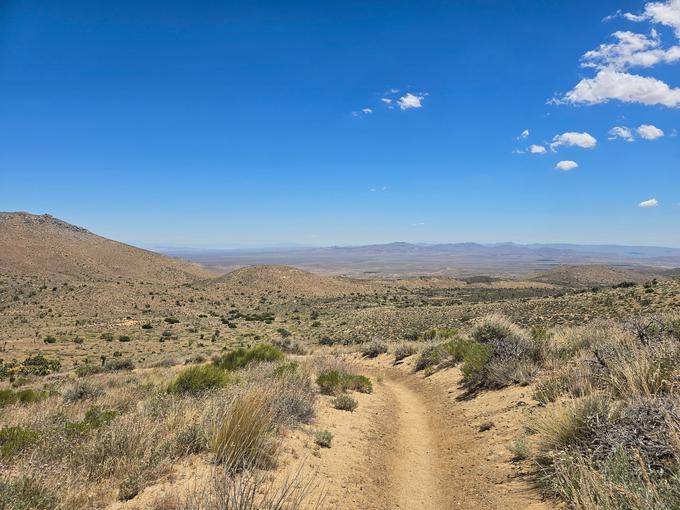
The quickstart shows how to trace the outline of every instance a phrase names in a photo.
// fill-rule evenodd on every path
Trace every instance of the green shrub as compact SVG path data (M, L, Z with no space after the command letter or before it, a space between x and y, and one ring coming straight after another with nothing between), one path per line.
M471 343L468 347L464 355L463 360L462 370L465 381L473 383L481 382L484 377L484 370L492 355L492 347L478 343Z
M342 394L333 399L332 404L335 409L353 412L358 406L358 401L350 396L346 394Z
M469 387L486 388L501 388L510 384L524 384L529 382L533 377L542 358L540 343L528 337L525 332L515 325L502 317L491 316L486 318L471 331L471 335L475 342L468 346L464 359L463 373L465 382Z
M75 372L76 376L80 377L84 377L95 374L100 373L104 371L104 367L100 365L96 365L89 363L85 363L87 364L80 365L75 368Z
M91 407L86 413L82 421L78 422L70 422L66 423L66 431L73 433L85 433L91 430L99 428L106 425L116 417L118 413L114 410L104 410L98 407Z
M44 391L36 391L32 389L24 389L14 392L10 389L0 390L0 407L16 403L29 404L43 400L49 395Z
M165 318L164 321L169 324L176 324L180 322L179 319L178 319L174 317L167 317L169 318Z
M119 342L129 342L131 341L131 337L127 335L120 335L118 338Z
M180 394L190 394L194 395L216 388L222 387L227 385L229 381L229 376L225 371L213 365L204 365L200 366L194 366L188 367L182 370L168 388L169 392Z
M57 339L54 336L48 335L43 340L45 344L51 344L56 343Z
M332 443L333 435L330 431L326 430L318 431L315 435L315 443L321 447L326 448L330 448Z
M30 356L23 361L19 366L19 375L26 376L34 375L35 376L44 376L57 371L61 370L61 363L57 360L50 360L41 355L36 355L34 356Z
M291 333L287 330L284 328L277 328L277 330L276 330L281 336L281 338L287 338L291 336Z
M285 357L283 352L271 345L262 343L250 348L244 348L242 347L223 355L214 361L215 365L226 370L234 370L245 367L254 362L265 362L280 361Z
M105 332L107 333L102 333L100 336L101 339L106 341L109 342L113 341L114 337L115 336L111 333Z
M17 453L26 448L36 441L38 435L35 431L18 426L0 428L0 457L8 457Z
M324 370L317 376L317 382L322 393L332 395L351 390L363 393L372 393L372 383L367 377L360 375L356 375L337 370Z

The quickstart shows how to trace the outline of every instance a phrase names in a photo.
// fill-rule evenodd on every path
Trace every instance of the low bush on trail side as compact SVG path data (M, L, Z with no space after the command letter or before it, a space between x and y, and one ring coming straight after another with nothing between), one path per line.
M358 406L357 400L350 396L346 394L342 394L335 397L331 403L335 409L353 412Z
M251 363L262 362L270 362L283 360L285 356L283 352L271 345L262 343L250 348L239 348L224 355L214 360L214 364L220 368L227 370L234 370L246 367Z
M353 374L339 370L324 370L317 376L317 383L322 393L330 395L335 395L347 391L357 391L361 393L372 393L372 383L367 377Z
M412 355L416 354L417 350L413 345L405 343L399 345L395 348L394 355L394 363L397 363Z
M680 347L673 326L676 319L634 319L623 325L616 323L597 323L589 326L556 331L554 335L543 335L544 343L539 346L541 356L525 355L524 359L543 365L548 372L537 382L534 397L546 407L542 413L534 414L526 427L528 433L522 440L521 458L528 458L535 467L534 477L547 494L565 501L570 507L581 509L680 509L680 401L676 392L680 379Z
M448 342L436 343L432 343L424 347L421 351L415 365L415 370L419 371L434 367L450 365L450 366L466 360L466 357L470 351L478 348L479 344L468 339L457 336Z
M381 354L387 353L388 349L388 345L382 342L373 341L363 345L361 352L363 357L368 358L375 358Z
M326 430L321 430L323 431L318 431L315 435L315 443L319 446L323 448L330 448L332 443L333 435L330 431Z
M229 375L223 370L213 365L202 365L200 366L191 366L183 369L169 386L168 391L172 393L196 395L209 390L226 386L230 381Z

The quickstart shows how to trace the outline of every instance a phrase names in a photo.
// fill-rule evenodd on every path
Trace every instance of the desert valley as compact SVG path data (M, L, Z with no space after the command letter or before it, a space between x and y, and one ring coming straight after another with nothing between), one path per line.
M426 270L414 275L415 258L404 276L370 274L346 276L331 267L313 272L285 265L246 265L228 272L114 242L52 217L20 213L0 213L0 509L124 509L469 508L677 508L680 417L675 389L680 375L680 280L678 271L658 263L621 268L602 265L563 265L521 275L514 270L456 276Z

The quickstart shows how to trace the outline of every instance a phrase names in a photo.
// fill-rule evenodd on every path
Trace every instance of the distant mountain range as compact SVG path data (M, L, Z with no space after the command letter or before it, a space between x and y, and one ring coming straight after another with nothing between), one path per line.
M511 243L483 244L473 243L424 244L396 242L392 243L360 246L306 247L299 248L230 250L168 250L165 254L177 256L212 267L224 270L255 264L284 264L304 269L335 274L388 276L422 274L444 274L454 276L467 276L477 274L504 276L525 275L563 265L605 264L610 266L631 269L655 268L660 270L680 267L680 248L639 246L557 244L538 244L522 245Z

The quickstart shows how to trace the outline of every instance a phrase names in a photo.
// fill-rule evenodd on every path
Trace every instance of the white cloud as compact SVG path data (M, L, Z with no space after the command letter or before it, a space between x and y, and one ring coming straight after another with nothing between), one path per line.
M392 99L388 98L381 98L381 101L386 104L388 104L388 105L392 103Z
M673 29L677 37L680 38L680 0L668 0L665 2L646 2L644 11L641 15L637 15L630 13L625 13L624 16L627 20L638 22L646 20L667 26Z
M413 95L415 94L407 93L398 99L397 102L401 110L405 110L413 108L421 108L423 99L425 98L425 94Z
M632 68L650 68L661 63L672 64L680 62L680 44L664 47L658 32L653 28L649 35L625 31L618 31L613 33L614 42L600 45L596 49L586 52L581 59L582 67L596 69L595 77L582 79L575 87L553 102L591 105L616 100L627 103L639 103L647 105L661 105L673 108L680 106L680 89L651 76L643 76L627 72ZM604 19L608 20L621 16L630 21L636 22L647 21L672 28L676 37L680 40L680 0L668 0L655 2L647 2L641 14L619 13Z
M363 108L361 111L366 114L374 113L372 112L374 111L370 108Z
M597 49L586 52L582 58L582 67L599 69L624 70L634 67L651 67L662 62L673 63L680 60L680 46L674 46L666 50L662 49L660 38L653 29L650 36L626 31L617 31L611 35L618 41L610 44L602 44Z
M560 146L573 146L583 148L594 148L598 142L593 136L586 132L581 133L577 132L567 132L556 136L555 136L552 143L550 145L551 150L555 151Z
M654 198L651 199L647 200L646 200L639 203L639 207L644 208L649 208L656 207L660 204L658 204L658 200Z
M546 150L544 146L540 145L531 145L528 147L528 151L533 154L545 154Z
M617 126L608 131L609 136L610 134L609 140L614 140L620 138L628 142L633 142L634 138L633 134L630 128L622 126Z
M569 171L574 169L578 167L578 164L574 161L568 160L564 160L557 163L555 168L564 171Z
M651 125L641 125L636 130L638 135L642 138L646 140L654 140L664 136L664 132L660 129L655 126Z
M529 129L525 129L517 138L518 140L520 139L524 139L528 138L530 134L530 130Z
M583 79L570 91L566 94L561 102L566 102L576 104L596 104L605 103L613 99L628 103L641 103L647 105L662 105L670 107L680 107L680 88L671 88L665 83L652 77L646 77L608 70L604 70L597 73L596 77L589 79Z

